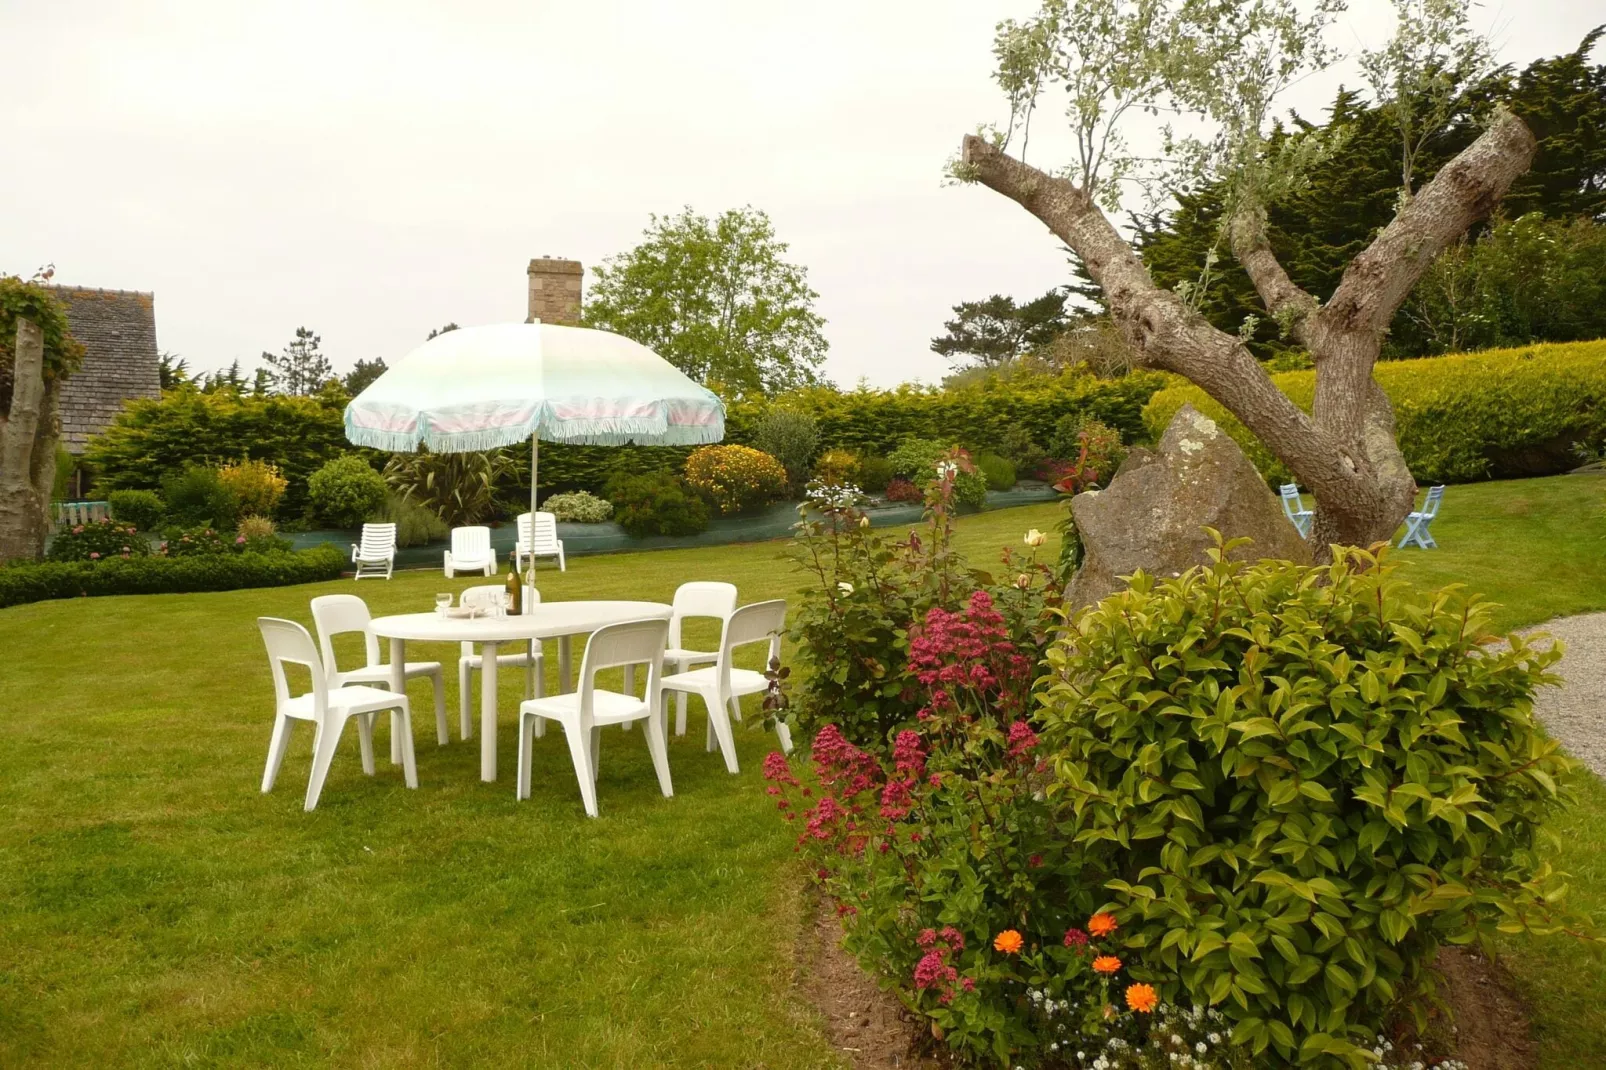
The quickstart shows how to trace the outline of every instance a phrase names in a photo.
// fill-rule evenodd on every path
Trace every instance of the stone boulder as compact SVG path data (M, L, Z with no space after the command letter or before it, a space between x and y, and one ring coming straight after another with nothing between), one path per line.
M1207 561L1205 551L1213 545L1204 527L1218 529L1225 538L1249 537L1253 543L1232 551L1231 557L1249 560L1275 558L1310 564L1312 550L1283 512L1280 502L1236 443L1210 419L1187 404L1177 412L1155 449L1134 449L1105 490L1086 491L1073 498L1071 509L1084 544L1085 559L1067 589L1067 603L1075 609L1090 605L1127 586L1123 578L1141 569L1150 576L1169 577Z

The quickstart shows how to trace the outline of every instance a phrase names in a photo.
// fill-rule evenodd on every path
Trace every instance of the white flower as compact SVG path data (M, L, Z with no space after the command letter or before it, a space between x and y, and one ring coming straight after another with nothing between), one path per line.
M859 528L866 528L870 527L871 522L868 515L864 515L860 517L859 524Z
M1043 545L1046 540L1046 535L1038 529L1033 528L1026 533L1023 540L1027 546L1035 548Z
M1202 1041L1195 1044L1195 1049L1198 1054L1202 1055L1207 1052L1207 1045Z
M937 475L942 479L947 479L955 475L958 471L958 467L955 463L948 461L937 463L936 469Z
M1219 1033L1212 1032L1208 1036L1208 1041L1213 1045L1219 1045L1221 1042L1221 1037Z
M838 590L844 597L853 595L855 589L853 584L846 581L838 582Z

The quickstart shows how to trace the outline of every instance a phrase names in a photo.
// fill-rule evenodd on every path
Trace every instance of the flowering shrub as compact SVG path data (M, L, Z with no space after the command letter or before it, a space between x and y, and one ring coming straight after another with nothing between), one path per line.
M1089 473L1089 482L1107 484L1128 452L1119 432L1095 417L1072 413L1061 419L1050 442L1050 453L1057 460L1048 467L1056 478L1063 478L1065 463L1080 456L1077 466Z
M907 439L889 457L894 474L910 481L922 492L938 477L937 466L952 457L962 457L964 461L955 477L954 498L960 504L979 509L985 505L987 486L986 478L974 467L965 451L951 448L936 440L924 439ZM888 496L891 500L891 485Z
M614 507L610 502L584 491L573 491L550 496L542 504L542 509L553 514L557 521L577 523L604 523L612 517Z
M1571 764L1533 720L1532 697L1560 652L1534 650L1515 637L1508 650L1488 647L1489 605L1443 592L1418 600L1372 556L1350 549L1325 569L1267 561L1250 567L1223 559L1236 540L1212 550L1213 565L1160 583L1145 577L1081 615L1048 651L1052 673L1039 713L1054 763L1053 797L1082 842L1112 846L1107 893L1136 976L1177 1000L1219 1007L1236 1043L1289 1060L1367 1064L1366 1043L1401 999L1419 1008L1436 949L1499 931L1556 932L1561 879L1539 857L1539 825L1561 805L1556 782Z
M828 450L819 457L814 466L814 476L816 480L828 484L841 484L851 482L858 477L860 461L856 454L846 449L837 448Z
M61 530L52 537L46 557L53 561L96 561L114 558L146 556L152 552L150 542L131 524L107 518Z
M289 483L281 474L278 467L260 460L245 459L235 464L218 469L218 480L232 492L242 514L267 517L272 515Z
M615 510L615 521L632 537L639 538L657 535L674 536L697 534L707 529L709 521L708 505L673 473L662 471L645 475L620 474L611 479L605 488L605 493Z
M706 446L692 452L686 461L685 476L687 483L710 499L721 513L727 515L762 506L781 499L786 492L788 478L786 470L777 459L762 451L739 445Z
M923 501L924 493L910 481L901 477L897 477L890 480L887 484L884 492L886 499L890 502L914 502Z
M201 527L182 532L162 544L162 551L166 556L176 557L224 554L242 550L249 538L242 534L227 538L211 527Z

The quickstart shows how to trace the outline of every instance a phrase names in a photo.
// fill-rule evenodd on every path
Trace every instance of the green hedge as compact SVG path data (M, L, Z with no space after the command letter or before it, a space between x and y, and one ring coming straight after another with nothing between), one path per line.
M332 545L325 545L297 552L218 554L177 557L158 556L100 561L28 562L0 566L0 607L46 600L90 596L214 591L290 585L336 579L349 564L347 555Z
M1393 404L1401 450L1419 483L1452 483L1553 474L1577 466L1576 445L1599 448L1606 440L1606 341L1552 344L1377 364L1376 377ZM1194 385L1180 382L1156 393L1143 411L1150 434L1157 437L1185 401L1217 421L1233 437L1272 484L1291 481L1289 471L1233 417ZM1276 385L1305 410L1311 407L1315 379L1312 370L1274 375Z

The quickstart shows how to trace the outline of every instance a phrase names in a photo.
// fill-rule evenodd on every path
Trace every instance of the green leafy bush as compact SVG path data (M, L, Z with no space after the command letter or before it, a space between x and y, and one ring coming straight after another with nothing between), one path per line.
M755 421L751 441L753 447L773 457L783 465L790 483L801 487L807 480L820 438L817 422L810 413L787 408L772 407Z
M985 480L988 490L1003 491L1013 488L1016 482L1016 468L1010 461L996 454L981 454L975 461L976 467Z
M1171 1003L1213 1005L1232 1021L1234 1041L1287 1060L1368 1065L1364 1050L1401 999L1420 1007L1434 952L1496 931L1555 931L1561 879L1540 859L1540 826L1562 804L1556 781L1571 764L1535 723L1531 702L1560 652L1537 652L1516 636L1508 649L1490 645L1488 604L1446 591L1421 599L1361 551L1347 551L1329 568L1227 562L1218 548L1212 565L1160 583L1145 577L1081 615L1048 651L1050 675L1038 719L1055 767L1054 797L1088 849L1102 854L1112 873L1104 885L1135 978L1154 983Z
M117 557L148 556L151 552L150 542L131 524L108 518L60 530L51 537L46 556L50 561L95 561Z
M159 495L150 490L116 490L109 493L108 500L113 517L142 531L155 531L161 526L165 516L165 505Z
M1018 426L1010 426L996 441L996 453L1014 465L1018 472L1033 477L1037 477L1049 457L1048 452L1038 443L1026 429Z
M1575 466L1574 447L1599 448L1606 440L1606 341L1546 345L1377 364L1374 375L1392 402L1400 447L1412 473L1419 483L1448 483L1552 474ZM1152 432L1159 433L1184 403L1191 403L1231 435L1272 485L1291 481L1292 475L1243 425L1192 384L1179 383L1155 394L1143 413ZM1310 410L1314 389L1314 372L1288 372L1272 377L1277 386L1303 409Z
M209 526L230 529L238 522L239 502L233 491L223 483L216 469L192 466L168 477L163 484L162 496L166 503L166 519L170 527L180 528Z
M879 456L867 456L860 459L858 476L860 485L863 489L872 493L879 493L886 490L894 475L891 462L888 458Z
M741 445L714 445L695 450L686 461L685 482L709 498L723 514L734 514L760 507L780 499L786 494L788 478L786 470L777 459L764 452Z
M1119 432L1096 418L1073 414L1062 419L1057 426L1049 448L1052 458L1063 468L1065 462L1079 462L1080 466L1092 473L1088 481L1107 483L1126 456L1127 451ZM1054 471L1055 477L1062 476L1062 471Z
M613 516L613 505L606 500L584 491L573 491L550 496L542 504L542 509L553 514L557 521L576 523L604 523Z
M315 515L320 522L339 529L353 529L378 516L384 508L389 492L386 481L362 456L353 453L336 457L322 466L310 477L308 485L309 497Z
M162 552L171 557L206 556L232 553L243 546L247 538L242 535L227 537L211 527L203 526L175 533L162 546Z
M155 556L111 559L98 562L54 562L24 563L0 566L0 607L44 600L88 596L215 591L299 584L336 579L350 563L341 549L326 545L289 553L246 553L180 557Z
M704 499L672 473L658 472L644 475L620 475L609 481L605 493L615 508L614 519L631 537L694 535L706 531L709 521L709 509Z
M497 487L516 475L516 466L510 451L498 450L452 453L433 453L426 451L393 454L385 467L384 478L392 488L436 513L451 527L479 524L493 516Z
M422 505L394 492L387 492L386 499L375 520L396 524L397 546L403 548L443 541L449 537L449 527L436 514Z
M953 452L952 448L937 440L923 439L910 439L901 444L888 458L895 475L908 480L922 491L938 478L938 465L948 460ZM969 462L968 456L959 451L964 457L957 474L955 492L958 503L971 508L979 509L985 505L987 486L985 477Z

